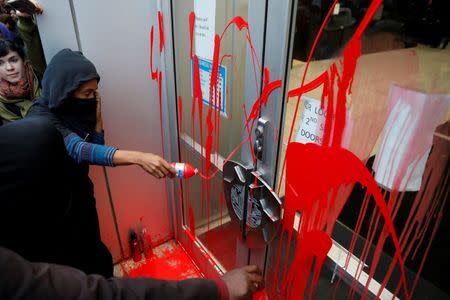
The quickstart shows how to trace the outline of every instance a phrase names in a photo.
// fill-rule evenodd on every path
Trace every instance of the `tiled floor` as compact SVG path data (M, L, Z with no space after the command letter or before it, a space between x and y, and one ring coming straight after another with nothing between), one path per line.
M114 274L117 277L150 277L159 279L176 280L180 280L190 278L200 278L204 277L197 267L185 251L179 244L172 240L153 249L153 257L149 259L142 255L142 259L138 262L134 262L133 259L129 259L120 263L115 265Z

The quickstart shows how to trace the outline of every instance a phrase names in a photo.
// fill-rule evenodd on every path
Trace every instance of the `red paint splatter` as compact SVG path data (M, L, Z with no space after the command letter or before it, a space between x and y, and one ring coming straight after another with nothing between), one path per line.
M160 53L161 55L164 48L165 42L164 29L164 25L163 16L161 11L158 11L157 16L158 14L158 24L160 41L159 46Z
M264 290L255 292L252 297L253 300L264 300L268 299L265 288Z
M171 248L162 250L158 255L154 255L151 259L147 259L145 263L128 272L129 277L150 277L163 280L183 280L189 278L201 278L203 276L197 268L189 256L180 245L174 244Z
M289 234L286 249L290 249L290 243L294 237L297 241L297 247L293 262L286 276L282 280L282 295L289 299L300 298L304 295L314 258L316 258L313 274L313 280L309 289L309 298L311 298L316 283L324 260L331 246L331 239L329 235L339 214L327 215L330 209L340 212L344 206L345 201L335 195L341 186L358 182L367 187L368 193L373 196L375 203L384 219L388 231L396 248L396 255L402 274L402 281L405 288L405 295L408 300L404 270L404 265L400 250L400 245L391 218L389 210L379 189L371 174L360 160L348 150L336 147L327 147L311 144L290 143L287 150L286 193L282 232ZM298 234L294 235L293 227L295 215L297 211L301 213L301 219ZM276 269L278 274L280 256L289 257L289 250L285 253L281 253L282 244L280 240ZM376 267L376 262L371 268L371 273ZM299 172L299 170L308 170L308 172ZM287 270L287 261L284 269Z
M345 126L346 98L350 93L357 62L360 55L360 37L382 1L373 1L360 25L344 51L342 76L338 73L336 63L308 84L304 84L309 64L318 40L324 28L337 1L332 6L316 38L307 62L300 87L290 92L288 96L297 96L297 102L288 142L288 150L283 166L283 171L287 160L286 181L286 195L283 225L283 232L288 232L288 249L292 239L294 219L296 212L301 212L301 221L299 231L295 237L298 243L294 260L287 274L282 280L282 296L291 299L298 297L302 298L305 293L311 269L315 257L314 272L308 294L311 299L324 260L331 246L330 234L338 216L345 203L346 199L336 197L339 188L344 185L358 182L367 187L369 195L372 195L381 214L396 249L395 258L398 260L406 299L409 299L400 245L394 228L389 209L371 174L367 170L364 164L354 155L341 147L343 132ZM322 109L327 99L327 113L323 145L290 143L300 100L301 95L322 85L323 89L321 103ZM382 235L375 251L373 263L370 270L369 279L364 290L363 299L366 294L370 280L374 274L383 246L386 235ZM336 107L334 103L334 87L336 77L338 89ZM282 246L281 239L277 261L278 270ZM327 214L332 208L337 214ZM308 170L308 172L299 172L299 170ZM284 257L290 257L288 252Z
M207 133L205 156L206 173L208 176L210 172L211 158L212 140L213 140L212 136L213 126L211 118L212 118L212 112L211 105L209 111L208 109L206 124L207 122L207 129L208 135ZM211 197L210 196L210 183L208 180L206 188L207 196L207 218L208 230L209 232L210 218L210 201Z
M247 123L245 127L247 131L247 133L249 138L248 139L249 152L251 153L253 165L254 164L256 163L256 157L253 150L253 144L252 133L249 125ZM244 117L247 121L248 117L248 116L245 103L243 106Z
M248 24L248 22L244 20L241 16L236 16L228 23L222 33L221 37L221 40L224 34L232 24L236 25L240 31L244 28L249 29Z
M158 69L154 70L153 69L153 55L154 37L154 27L152 24L150 32L150 48L149 52L150 62L150 68L151 76L152 80L157 80L158 73Z
M303 75L301 84L299 89L302 90L305 85L306 75L314 52L317 46L319 40L324 30L325 26L328 22L330 18L335 6L338 2L338 0L335 0L332 5L325 18L317 34L315 39L308 57ZM290 128L288 140L286 142L289 144L292 139L293 132L296 121L297 116L300 102L301 93L297 95L297 100L296 107L295 107L293 120ZM286 158L284 158L283 163L279 184L277 192L279 193L281 189L282 180L284 175L286 163ZM288 99L289 101L289 96Z
M334 198L339 187L344 184L359 182L368 187L369 194L373 196L384 220L386 228L394 242L396 249L395 260L399 260L399 266L403 271L403 262L400 249L405 249L406 245L400 245L392 224L396 211L391 200L387 206L372 177L366 170L363 164L349 151L345 156L341 147L346 117L346 96L352 92L353 77L360 53L360 38L382 1L378 0L373 1L355 34L345 49L342 64L342 74L340 74L336 63L311 82L304 84L311 59L320 37L337 1L335 0L315 40L307 62L300 87L289 92L289 97L297 97L296 109L288 140L290 142L301 95L322 86L323 90L321 101L322 108L327 105L327 115L323 146L314 146L310 149L306 145L300 152L307 152L310 158L319 163L319 167L311 164L310 169L319 174L314 182L304 174L287 175L286 204L292 208L287 214L294 214L298 210L302 212L301 230L296 237L302 251L295 259L293 265L284 280L283 287L295 287L291 290L284 289L283 293L289 298L300 296L298 290L305 292L306 284L314 258L316 259L309 295L311 297L321 266L331 244L329 235L336 221L335 207L331 217L326 214L332 202L340 210L346 202ZM207 118L206 158L203 154L202 114L201 109L202 98L201 87L196 88L196 79L199 79L198 60L194 59L194 93L192 105L192 136L194 141L195 98L199 106L200 135L202 154L202 171L205 164L206 174L199 174L205 180L209 180L217 174L219 170L210 174L210 161L213 146L219 147L220 115L219 111L221 98L217 94L217 73L218 67L217 58L220 53L220 40L215 39L213 69L210 90L210 105ZM254 121L258 115L262 105L266 105L271 84L272 90L281 86L281 82L270 82L268 69L264 69L264 90L253 106L249 116L245 110L245 129L249 134L249 128L253 128ZM222 34L221 39L228 27L234 24L241 30L247 27L247 36L252 52L252 59L256 79L255 59L259 66L251 40L247 22L239 16L229 22ZM387 235L385 231L377 245L375 256L370 271L370 279L373 275ZM299 193L312 188L303 188L300 180L312 185L318 194L302 195L302 202L294 200L300 198ZM192 44L195 15L192 11L189 17L191 42L190 49L190 58L193 58ZM365 215L369 198L367 197L362 207L356 230L358 232L361 225L361 218ZM283 224L285 230L293 237L292 228L293 218ZM252 138L249 136L232 151L225 161L232 157L235 152ZM377 227L380 217L373 215L370 224L371 228ZM405 295L409 297L403 272L401 284L405 287ZM288 166L288 170L309 169L299 163L298 169ZM374 229L369 235L369 244L371 244L375 234ZM329 156L335 159L330 161L325 158L321 161L320 156ZM195 235L187 231L188 236L195 242ZM349 251L351 254L355 242L353 238ZM390 272L389 270L381 287L387 282ZM431 211L426 213L428 222L431 218ZM301 157L305 159L303 155L293 155L295 159ZM328 197L330 189L333 193L330 200ZM283 173L286 165L286 159L283 163ZM208 186L207 197L209 202L209 184ZM203 180L202 182L202 204L203 200ZM294 266L300 266L301 273ZM411 251L411 243L406 251ZM365 248L363 258L368 253ZM257 91L259 83L255 80ZM335 96L335 84L338 88ZM364 293L367 293L368 281ZM288 201L299 202L287 204ZM291 188L298 185L302 188ZM214 114L210 111L215 107ZM334 172L327 172L330 168ZM346 157L347 162L341 157ZM291 150L293 144L289 144ZM410 219L414 222L418 219ZM419 236L423 239L423 234Z
M256 61L258 68L258 70L262 70L261 64L260 63L256 54L256 51L253 45L252 41L248 24L248 22L244 20L241 16L236 16L227 24L221 35L221 39L222 39L225 33L232 24L236 25L240 31L244 28L246 28L247 32L246 38L249 45L251 49L252 55L252 60L254 68L255 74L255 83L257 83L255 61Z
M212 121L212 111L213 107L220 111L220 107L217 106L218 100L217 98L218 94L217 86L218 84L218 77L220 45L220 37L217 35L215 35L213 58L211 76L210 80L209 97L209 106L207 116L207 137L205 149L206 155L205 160L205 164L206 176L210 175L212 145L213 137L213 133L214 127ZM208 195L208 199L210 199L209 194ZM208 215L209 218L209 212Z
M194 55L194 79L193 88L194 88L192 100L191 119L191 128L192 144L192 148L195 149L195 114L196 100L198 107L198 115L200 134L201 157L204 158L203 143L203 98L201 84L199 68L199 64L197 55ZM204 192L204 183L202 180L202 193L201 197L202 209L203 213L205 205ZM205 158L201 162L201 167L200 174L204 171Z
M181 134L182 130L183 114L183 103L181 94L178 99L178 105L179 121L179 131Z
M252 50L252 60L254 65L255 79L256 86L258 86L256 78L256 71L255 60L260 70L261 68L258 58L256 56L256 52L252 43L248 23L242 17L236 16L227 24L220 37L216 34L215 39L209 95L210 95L210 100L209 110L207 116L207 138L205 148L205 157L202 152L202 168L200 175L202 178L208 180L214 177L218 173L218 169L212 174L210 174L211 168L211 156L214 145L218 154L220 139L220 115L221 97L217 88L218 82L218 76L220 49L220 42L228 28L232 25L236 25L239 30L247 28L247 40ZM195 140L194 131L195 109L195 102L197 99L200 111L201 109L202 97L199 72L198 67L198 62L193 53L193 42L195 22L195 13L191 12L189 16L190 36L190 57L194 57L194 88L191 115L192 138L193 144ZM267 89L264 89L262 95L258 100L257 107L253 107L251 112L249 118L254 121L256 115L258 115L258 110L262 105L267 103L267 98L272 90L281 86L281 81L277 81L271 84L268 83L268 77L266 76ZM199 110L200 134L200 141L201 151L203 151L203 133L202 114ZM231 152L234 153L244 144L242 143ZM226 54L222 57L221 61L226 57L231 55ZM213 107L215 108L214 115L214 121L212 111ZM249 120L248 119L246 126L248 131ZM203 173L203 164L206 170ZM268 75L268 69L265 74ZM253 128L253 122L250 128Z
M281 87L281 80L277 80L268 84L263 90L261 96L257 99L253 105L251 113L247 118L245 122L244 127L245 129L249 124L251 120L252 122L251 128L253 128L253 122L258 118L259 114L259 110L262 105L266 105L271 92L276 89ZM246 143L250 140L250 136L246 136L248 137L245 139L236 147L233 150L227 157L221 167ZM217 175L220 170L221 169L217 169L217 170L208 176L203 174L200 171L199 175L207 180L210 180Z
M267 66L266 68L265 66L264 71L264 86L267 86L269 84L270 80L270 71Z
M189 15L189 25L190 31L189 29L190 37L190 59L194 58L193 57L193 36L195 21L195 13L192 11Z
M272 82L271 82L265 86L260 97L255 101L253 105L250 113L247 119L246 120L244 127L247 126L248 122L251 120L256 120L259 116L259 112L262 106L267 104L268 98L270 95L270 93L276 89L280 88L282 85L282 81L280 80L276 80Z
M162 156L164 157L164 136L163 117L162 94L162 71L157 70L159 68L153 69L153 59L154 37L154 27L152 24L150 32L150 45L149 56L150 66L151 78L153 81L157 81L159 106L160 114L159 113L160 119L161 143ZM164 44L164 37L162 15L158 10L158 15L160 39L160 55L162 52L162 48Z

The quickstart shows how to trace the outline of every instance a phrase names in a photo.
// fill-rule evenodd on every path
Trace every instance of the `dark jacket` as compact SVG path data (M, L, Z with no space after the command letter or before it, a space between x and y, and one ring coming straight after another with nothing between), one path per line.
M62 137L50 121L44 118L29 117L0 127L0 245L16 252L31 261L43 261L71 266L81 270L88 274L100 274L110 278L113 273L112 256L101 240L96 208L92 185L87 174L87 168L77 166L67 154Z
M101 274L107 277L112 276L112 260L111 255L101 240L99 224L94 195L93 185L88 175L89 166L86 162L79 163L71 159L65 171L71 183L72 202L70 211L66 218L67 228L67 236L71 236L74 249L73 254L67 256L68 260L64 260L63 263L80 269L89 274L94 273ZM60 133L64 137L73 132L81 136L87 134L70 127L59 113L61 108L69 98L72 92L78 88L81 83L94 79L101 80L94 65L79 52L68 49L63 49L54 56L47 67L42 80L42 95L35 101L26 118L39 118L50 122Z
M143 299L186 300L195 299L199 300L220 299L218 286L224 285L220 280L194 279L179 281L158 280L147 278L115 278L107 279L98 275L87 275L76 269L64 266L41 263L31 263L5 248L0 247L0 299L4 300L15 299L78 299L88 300L111 299L120 300L131 299L136 300Z

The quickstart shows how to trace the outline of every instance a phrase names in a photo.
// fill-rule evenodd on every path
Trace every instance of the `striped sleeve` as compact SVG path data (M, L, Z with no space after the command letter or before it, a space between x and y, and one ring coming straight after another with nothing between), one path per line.
M114 147L86 142L74 133L71 133L65 137L64 140L67 152L73 159L79 163L83 162L87 162L91 164L107 166L113 166L113 158L114 154L118 149Z

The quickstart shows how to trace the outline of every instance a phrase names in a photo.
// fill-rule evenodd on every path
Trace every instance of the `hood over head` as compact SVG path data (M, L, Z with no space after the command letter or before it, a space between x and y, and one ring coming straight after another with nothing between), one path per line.
M68 49L63 49L54 56L47 67L42 80L42 93L40 98L35 101L38 103L47 107L51 110L55 109L61 106L74 91L83 83L90 80L95 79L99 81L100 77L93 63L85 57L81 52Z

